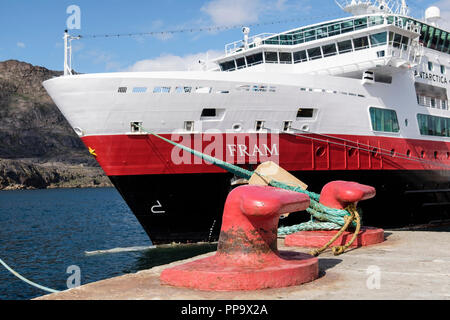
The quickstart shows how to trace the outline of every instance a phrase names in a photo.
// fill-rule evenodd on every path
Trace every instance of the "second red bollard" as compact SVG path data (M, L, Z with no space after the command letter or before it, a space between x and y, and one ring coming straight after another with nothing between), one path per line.
M354 182L342 181L332 181L324 186L320 195L320 203L328 207L338 209L344 209L350 204L356 204L360 201L369 199L374 197L376 193L375 188ZM292 246L320 248L326 244L337 234L338 230L319 230L315 231L302 231L286 236L285 241L285 246ZM370 245L380 243L384 241L384 229L369 227L362 227L351 247L357 247ZM331 246L341 246L348 242L353 236L352 232L346 231L332 243Z
M162 283L176 286L216 291L251 290L267 288L276 288L297 285L314 280L318 277L318 259L308 254L286 251L278 251L277 244L277 233L280 214L305 210L309 205L309 198L304 194L266 186L242 186L233 190L229 195L225 205L222 224L217 253L213 256L201 259L178 266L163 270L160 279Z

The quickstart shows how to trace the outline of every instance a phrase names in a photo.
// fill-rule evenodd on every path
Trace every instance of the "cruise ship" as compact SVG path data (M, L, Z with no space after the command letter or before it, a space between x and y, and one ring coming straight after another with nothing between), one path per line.
M218 240L224 203L230 190L245 181L161 139L154 134L252 171L262 162L273 161L306 183L309 190L319 193L323 185L332 180L355 181L376 187L377 197L360 203L364 225L395 227L423 223L449 216L450 203L450 115L447 90L448 86L450 32L439 26L440 10L436 7L427 8L424 18L411 18L405 1L340 0L337 4L348 13L347 17L297 28L280 33L252 35L249 28L242 28L242 39L225 46L224 55L214 61L217 67L210 70L169 72L126 72L74 75L71 70L70 47L71 36L65 35L66 58L63 76L44 81L44 86L60 110L122 196L154 243L213 241ZM282 223L288 225L308 220L310 216L304 212L289 215Z

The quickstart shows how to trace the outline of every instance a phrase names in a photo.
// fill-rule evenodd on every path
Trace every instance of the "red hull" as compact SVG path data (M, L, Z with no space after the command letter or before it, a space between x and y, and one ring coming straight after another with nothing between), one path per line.
M240 148L237 137L231 144L225 141L219 153L223 153L223 157L211 152L214 141L229 138L224 134L216 135L211 139L212 135L184 135L184 139L191 137L192 143L181 142L187 146L235 164L255 164L268 160L276 161L282 167L289 171L342 170L448 170L450 165L450 143L443 142L386 137L337 135L325 138L318 135L296 136L289 134L272 135L268 137L265 150L260 143L258 150L253 149L253 144L246 140L242 140L245 147ZM82 138L86 146L94 150L98 161L108 176L167 174L206 173L214 173L225 172L220 168L210 164L186 152L184 156L180 149L154 136L146 135L104 135L100 136L90 136ZM175 138L168 135L161 135L176 142L180 141L180 137ZM181 161L179 155L183 157L185 163L175 163ZM173 155L179 158L173 162Z

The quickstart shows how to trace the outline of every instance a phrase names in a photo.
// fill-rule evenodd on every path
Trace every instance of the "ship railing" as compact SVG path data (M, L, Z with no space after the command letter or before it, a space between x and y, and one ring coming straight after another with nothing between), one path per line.
M419 27L410 20L400 16L392 15L385 16L379 15L367 15L369 16L357 17L321 25L316 27L304 28L289 33L281 34L276 34L264 33L251 37L248 41L248 48L252 48L261 45L278 45L285 46L296 45L318 40L330 37L353 32L376 26L385 25L392 25L398 28L413 32L419 35L420 31ZM227 55L245 50L245 43L243 39L226 45L225 50Z
M247 42L248 48L251 48L259 46L264 40L271 37L276 34L272 33L262 33L257 35L256 35L249 38ZM230 43L225 46L225 51L226 55L232 54L241 51L245 49L245 41L243 40L240 40Z
M409 63L409 65L414 65L419 63L422 55L421 50L421 46L414 42L408 45L407 44L390 41L388 47L387 56L395 59L400 63Z

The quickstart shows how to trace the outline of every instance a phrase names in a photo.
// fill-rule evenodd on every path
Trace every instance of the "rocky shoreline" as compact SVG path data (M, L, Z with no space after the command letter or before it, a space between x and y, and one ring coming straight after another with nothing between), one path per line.
M75 165L54 162L37 164L27 159L16 160L0 159L0 190L21 190L40 189L63 188L85 188L112 187L110 180L103 172L101 168L85 166L83 164Z
M44 189L49 188L75 188L112 187L111 182L88 151L46 92L42 85L45 80L62 75L62 72L49 70L45 68L14 60L0 61L0 190Z

